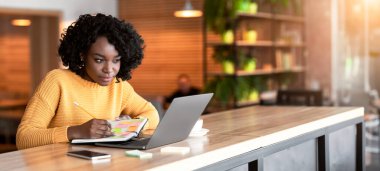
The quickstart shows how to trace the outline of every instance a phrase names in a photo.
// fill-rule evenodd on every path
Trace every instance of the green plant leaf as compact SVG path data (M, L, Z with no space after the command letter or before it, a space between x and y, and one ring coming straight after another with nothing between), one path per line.
M224 78L219 81L216 87L215 96L218 100L219 99L222 104L226 105L228 102L232 94L232 91L233 85L230 79L231 78Z
M220 63L226 60L230 61L234 61L234 55L232 47L228 46L216 46L218 47L214 47L214 52L212 56L215 61Z
M235 98L241 101L242 100L247 99L248 96L250 91L250 87L247 77L238 77L237 79L236 77L236 82L234 90L235 90Z
M208 29L218 34L222 34L223 33L227 30L232 29L234 26L234 21L237 15L237 13L242 3L243 5L243 2L248 0L205 0L204 3L204 16L206 21L206 25Z
M269 1L273 4L279 4L285 7L288 7L289 5L289 0L271 0Z

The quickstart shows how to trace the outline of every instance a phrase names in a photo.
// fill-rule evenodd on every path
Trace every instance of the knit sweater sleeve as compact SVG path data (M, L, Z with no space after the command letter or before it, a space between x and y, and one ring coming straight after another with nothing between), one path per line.
M34 147L49 144L61 142L68 142L67 133L67 126L51 128L48 127L52 119L55 115L55 112L59 102L60 94L60 87L58 83L59 75L56 71L50 71L46 76L40 84L36 90L33 96L30 100L28 104L23 117L17 131L16 140L16 144L18 149L22 149Z
M155 129L157 126L159 122L159 116L157 111L155 107L149 102L136 93L130 84L126 82L126 87L124 91L124 94L123 99L124 105L122 113L130 116L133 118L137 118L141 117L148 118L148 121L144 128L145 129Z

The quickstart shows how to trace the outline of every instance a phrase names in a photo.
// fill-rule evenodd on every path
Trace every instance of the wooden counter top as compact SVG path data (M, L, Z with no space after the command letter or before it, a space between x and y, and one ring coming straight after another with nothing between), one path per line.
M174 170L193 170L199 168L254 150L298 136L308 132L313 131L356 118L362 118L364 114L364 108L306 107L251 107L236 110L217 113L203 116L204 122L204 127L210 130L207 136L201 137L190 137L183 141L169 146L186 146L191 148L191 152L185 155L165 154L160 154L160 148L156 148L148 151L153 153L153 158L142 160L135 158L125 157L124 153L125 149L109 148L81 145L55 144L24 150L8 153L0 154L0 167L5 170L16 169L47 170L63 170L70 169L87 170L91 169L96 170ZM101 163L93 163L89 161L66 156L66 152L79 149L89 149L95 151L109 153L112 155L112 161Z

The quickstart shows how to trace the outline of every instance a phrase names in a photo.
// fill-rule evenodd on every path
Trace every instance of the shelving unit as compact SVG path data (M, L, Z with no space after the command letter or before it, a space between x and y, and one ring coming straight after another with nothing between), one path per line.
M208 73L208 75L213 76L249 76L266 75L278 74L287 73L291 73L304 72L304 69L301 67L296 67L298 68L284 69L274 69L270 70L256 69L255 71L251 72L249 72L241 70L236 72L237 73L231 74L220 72L212 72Z
M254 43L243 41L236 41L236 45L238 46L255 47L303 47L306 46L302 43L294 44L296 43L291 44L291 43L278 42L268 41L261 41L259 40ZM231 46L231 44L220 42L210 42L209 41L208 46Z
M270 13L264 12L259 12L255 14L243 13L239 13L238 16L239 19L248 18L252 19L253 18L259 18L264 19L277 20L293 22L298 22L302 23L304 22L304 18L302 17L289 15L277 14Z
M270 82L275 82L275 85L267 85L267 82L262 82L266 90L277 90L287 84L281 83L281 78L285 77L289 74L296 78L289 83L288 86L300 88L304 88L305 56L305 21L303 15L286 14L274 12L274 6L267 7L260 11L260 3L259 6L259 11L254 14L238 12L233 23L233 41L229 43L222 42L220 36L206 30L206 21L204 27L204 60L205 64L204 69L204 79L207 85L215 77L221 79L233 77L236 81L234 86L239 86L236 78L250 78L263 77ZM221 63L213 62L212 56L216 48L223 48L230 49L233 53L233 72L223 72ZM260 99L254 100L244 100L238 99L235 95L229 104L232 108L259 104ZM245 56L244 59L251 58L255 58L255 66L253 71L245 71L242 66L242 61L241 56ZM245 35L248 30L255 30L257 39L253 40L247 40Z

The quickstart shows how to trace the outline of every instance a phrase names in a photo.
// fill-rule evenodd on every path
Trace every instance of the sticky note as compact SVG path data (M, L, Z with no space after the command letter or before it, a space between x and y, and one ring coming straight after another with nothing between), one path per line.
M123 131L119 128L114 128L113 127L112 132L117 133L121 133Z
M161 153L170 153L179 154L183 155L186 154L190 152L190 148L188 147L174 147L168 146L170 147L165 147L161 148Z
M141 159L145 159L152 158L153 154L148 152L143 152L139 150L128 150L130 151L125 151L125 154L130 157L136 157Z
M132 132L137 130L137 127L136 126L132 126L128 128L128 131Z

